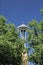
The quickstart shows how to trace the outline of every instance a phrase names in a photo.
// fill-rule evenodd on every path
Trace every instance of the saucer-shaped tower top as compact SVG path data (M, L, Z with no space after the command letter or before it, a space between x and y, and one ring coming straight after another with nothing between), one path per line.
M28 26L27 26L24 24L21 25L17 27L19 30L27 30Z
M20 34L21 38L26 40L26 31L28 28L29 27L24 24L21 25L16 28L20 30Z

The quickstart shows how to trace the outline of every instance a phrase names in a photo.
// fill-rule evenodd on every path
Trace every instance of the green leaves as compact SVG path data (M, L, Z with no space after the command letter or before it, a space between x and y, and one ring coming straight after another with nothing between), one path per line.
M5 17L1 16L0 17L0 25L5 24L6 20Z
M32 20L32 22L29 22L29 26L32 27L38 26L37 25L37 21L36 20Z
M41 9L40 12L43 17L43 9Z
M43 65L43 20L41 20L39 24L37 21L33 20L33 21L29 23L29 27L28 32L29 33L28 37L28 41L32 43L29 43L30 47L32 47L34 50L33 54L31 54L29 58L30 60L31 61L37 64L42 65ZM31 32L30 33L30 31L31 31Z
M22 40L18 37L17 31L14 25L12 24L5 24L6 19L4 17L0 17L0 62L4 64L9 63L11 63L16 65L20 65L21 63L21 54L24 48L24 44Z

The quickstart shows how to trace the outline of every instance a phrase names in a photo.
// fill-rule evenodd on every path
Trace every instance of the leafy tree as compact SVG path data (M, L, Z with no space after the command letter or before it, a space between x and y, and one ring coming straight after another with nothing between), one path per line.
M20 65L21 63L21 54L24 48L24 46L23 42L19 37L16 29L13 24L6 24L6 18L2 16L0 16L0 64L6 65L5 64L7 63L8 64L12 63L14 65Z
M43 17L43 9L41 9L40 12Z
M29 60L35 63L37 64L35 65L43 65L43 20L39 21L41 22L39 23L35 20L34 20L30 22L28 26L29 26L28 33L29 33L28 38L29 43L30 47L32 47L34 50L32 54L30 54L29 58L31 59Z

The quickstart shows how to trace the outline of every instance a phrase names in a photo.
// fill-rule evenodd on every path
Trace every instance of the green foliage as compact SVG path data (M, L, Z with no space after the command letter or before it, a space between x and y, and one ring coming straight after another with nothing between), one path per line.
M20 65L21 63L21 54L24 48L24 46L23 42L18 36L17 30L16 29L13 24L8 24L4 23L6 22L6 19L5 18L0 16L0 63L3 63L5 65L7 62L7 64L12 63L14 65L15 64L16 65Z
M39 21L41 22L39 23L35 20L33 20L33 21L29 23L29 27L28 31L29 35L28 36L28 40L30 43L29 42L30 48L31 46L34 50L32 54L31 54L29 58L30 58L30 61L32 61L37 64L42 65L43 65L43 20Z
M43 9L41 9L40 12L43 17Z

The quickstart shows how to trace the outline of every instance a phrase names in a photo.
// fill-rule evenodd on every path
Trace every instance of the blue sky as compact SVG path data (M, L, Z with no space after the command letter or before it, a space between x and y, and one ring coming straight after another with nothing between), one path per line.
M13 23L17 26L23 23L27 25L29 21L30 22L32 20L36 19L36 20L40 21L42 18L40 14L40 9L42 9L43 7L43 0L0 0L0 15L2 15L6 17L9 23Z

